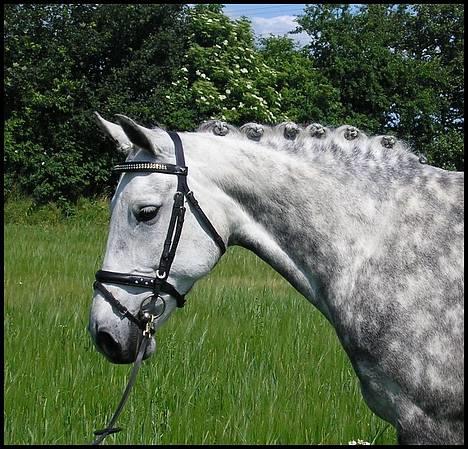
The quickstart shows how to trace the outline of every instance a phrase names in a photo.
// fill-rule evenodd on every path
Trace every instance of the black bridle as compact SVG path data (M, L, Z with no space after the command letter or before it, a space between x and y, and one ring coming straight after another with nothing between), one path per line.
M224 242L199 205L187 183L187 177L188 169L185 165L183 147L179 135L175 132L168 132L175 146L176 165L172 164L150 162L126 162L115 166L113 171L122 172L152 172L176 175L178 182L168 229L159 264L154 277L100 270L96 272L94 286L104 297L111 304L126 318L132 322L144 332L128 384L116 411L105 429L94 432L97 437L93 444L100 444L107 436L120 430L120 428L112 428L125 403L143 358L148 343L154 332L153 321L164 312L165 303L160 294L167 293L177 301L177 307L183 307L185 302L184 294L179 293L174 286L167 281L179 241L183 225L185 213L184 198L190 203L193 211L206 228L209 233L220 249L222 255L226 250ZM112 293L104 287L103 283L126 285L151 291L151 296L142 301L137 315L132 313L114 297ZM156 316L151 313L152 307L158 299L162 300L164 305L162 312Z
M158 298L161 292L166 293L175 298L177 302L177 307L183 307L185 302L184 295L178 292L174 286L167 281L172 264L179 241L183 225L185 213L184 198L190 203L194 212L205 226L223 254L226 250L224 242L199 205L187 183L187 177L188 169L185 165L185 161L182 143L178 134L174 132L168 132L175 146L176 165L163 163L149 162L126 162L115 166L113 171L122 172L152 172L177 175L178 181L177 190L175 194L171 217L159 264L155 277L151 277L132 274L114 272L101 270L97 271L94 287L101 292L108 301L124 316L137 325L143 331L149 318L144 314L150 310L151 300L145 308L142 303L138 316L134 315L124 306L104 287L102 283L119 284L151 290L153 299Z

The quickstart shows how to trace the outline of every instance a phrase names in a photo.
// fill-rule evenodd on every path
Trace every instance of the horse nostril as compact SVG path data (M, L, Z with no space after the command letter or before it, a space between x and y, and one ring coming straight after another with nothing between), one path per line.
M121 353L122 353L120 344L108 333L104 331L98 331L96 335L96 344L109 358L113 359L117 359L121 357Z

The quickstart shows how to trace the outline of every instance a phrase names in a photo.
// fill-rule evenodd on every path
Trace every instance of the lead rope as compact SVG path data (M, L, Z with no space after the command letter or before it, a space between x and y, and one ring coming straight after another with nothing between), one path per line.
M113 427L122 411L125 404L129 396L131 390L136 380L137 374L141 366L141 365L145 351L154 331L152 325L154 318L152 314L150 319L146 324L145 330L143 332L143 337L141 341L138 353L132 369L130 377L121 399L112 417L107 425L104 429L95 431L96 438L90 445L100 445L105 438L110 435L121 431L121 427Z

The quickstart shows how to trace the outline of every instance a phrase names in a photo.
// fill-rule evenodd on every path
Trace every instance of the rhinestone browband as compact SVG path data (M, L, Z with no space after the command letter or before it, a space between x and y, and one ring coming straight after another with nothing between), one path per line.
M131 172L140 172L138 171L152 172L181 175L187 175L188 167L171 164L151 162L126 162L117 165L113 167L113 171L124 172L128 171Z

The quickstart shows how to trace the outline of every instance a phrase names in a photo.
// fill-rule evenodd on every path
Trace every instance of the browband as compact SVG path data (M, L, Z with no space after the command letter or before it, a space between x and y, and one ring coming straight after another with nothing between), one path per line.
M188 168L185 166L176 165L167 163L162 163L148 162L126 162L118 164L113 167L113 171L122 172L152 172L170 174L186 176L188 172Z

